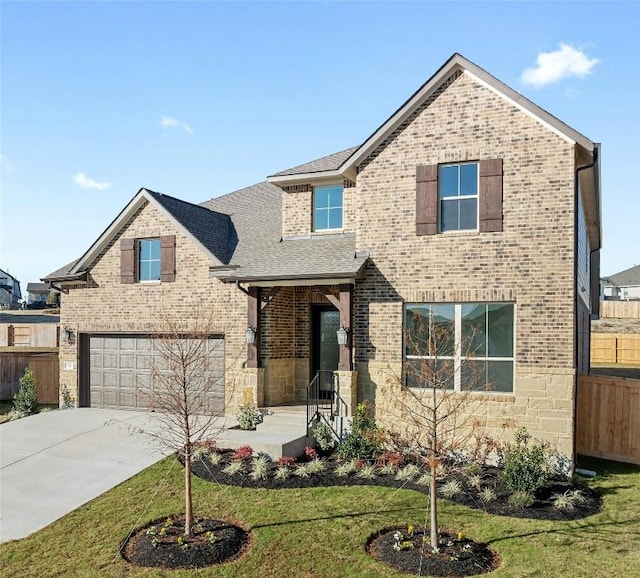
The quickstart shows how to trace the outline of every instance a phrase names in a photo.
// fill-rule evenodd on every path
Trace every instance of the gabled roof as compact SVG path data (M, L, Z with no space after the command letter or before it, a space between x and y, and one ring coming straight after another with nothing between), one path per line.
M577 143L590 153L594 150L595 144L589 139L461 55L455 52L436 73L432 76L379 127L358 147L344 151L281 172L268 177L269 182L278 183L297 182L308 179L341 176L355 181L358 166L396 131L402 129L412 116L431 96L456 75L467 74L496 94L503 98L567 141ZM339 154L344 156L342 163L337 167L333 161L339 158Z
M216 266L227 263L230 250L228 243L230 228L230 221L229 216L159 193L142 188L134 197L89 249L67 272L67 277L73 277L83 272L90 266L100 253L113 239L136 213L140 209L147 203L153 203L173 221L175 225L204 249ZM50 274L44 280L60 280Z
M640 286L640 265L636 265L632 267L610 276L603 278L605 285L621 287Z

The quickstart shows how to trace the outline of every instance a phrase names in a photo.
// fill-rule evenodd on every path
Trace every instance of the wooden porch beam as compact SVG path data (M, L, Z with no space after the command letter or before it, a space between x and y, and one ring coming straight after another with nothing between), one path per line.
M247 357L246 368L258 368L260 363L260 343L261 325L260 321L261 301L261 289L258 287L251 287L246 291L248 295L247 325L255 330L255 339L253 344L247 344Z

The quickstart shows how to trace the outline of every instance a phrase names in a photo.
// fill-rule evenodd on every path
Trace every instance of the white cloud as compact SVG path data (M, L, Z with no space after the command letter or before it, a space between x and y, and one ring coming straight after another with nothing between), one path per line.
M601 61L596 58L590 58L582 51L562 42L559 49L554 52L542 53L538 54L535 67L525 69L521 76L521 81L525 84L541 87L571 77L584 77L590 74L595 65Z
M188 123L180 121L173 117L161 116L161 124L164 129L175 128L181 128L190 134L193 133L193 129L191 127Z
M113 183L107 182L99 182L89 178L85 173L79 172L73 178L74 182L82 188L86 189L101 190L105 190L111 187Z
M0 169L4 172L13 172L15 169L15 167L10 161L4 154L0 154Z

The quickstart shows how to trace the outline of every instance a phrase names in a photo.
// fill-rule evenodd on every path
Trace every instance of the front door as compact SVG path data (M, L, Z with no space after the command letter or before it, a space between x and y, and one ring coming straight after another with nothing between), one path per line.
M312 315L312 378L319 372L320 386L320 393L322 398L329 398L333 388L332 384L333 372L338 369L339 359L339 347L337 339L337 331L340 326L340 313L332 306L313 306Z

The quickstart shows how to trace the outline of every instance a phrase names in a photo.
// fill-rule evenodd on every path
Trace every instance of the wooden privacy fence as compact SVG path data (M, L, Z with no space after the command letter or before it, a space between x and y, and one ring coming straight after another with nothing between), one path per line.
M47 349L43 351L32 350L28 351L0 351L0 399L5 400L11 400L20 387L19 380L22 376L26 367L30 367L38 384L38 402L45 404L58 404L59 398L59 371L58 352Z
M586 375L579 375L578 380L576 428L577 426L577 450L580 454L636 464L640 464L640 380L635 379Z
M615 318L640 319L640 301L625 301L605 300L600 302L599 316L603 318Z
M59 347L59 325L56 323L28 323L20 324L2 323L0 326L0 346L31 347Z
M617 364L640 365L640 334L591 333L591 362L596 363Z

